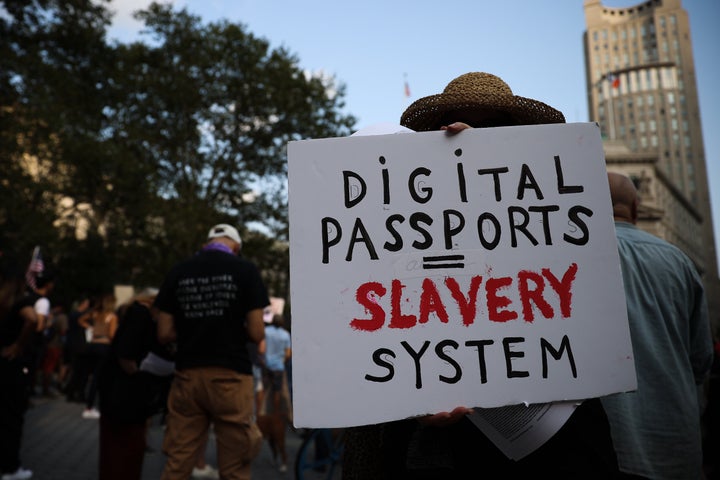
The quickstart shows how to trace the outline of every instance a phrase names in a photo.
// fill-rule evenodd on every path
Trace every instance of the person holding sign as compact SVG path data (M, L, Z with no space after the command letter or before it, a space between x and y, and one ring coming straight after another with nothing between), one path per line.
M508 458L469 418L474 409L460 406L451 411L419 418L348 428L345 437L343 476L344 480L395 478L480 478L483 471L499 472L506 478L529 478L545 474L555 478L617 478L619 474L607 418L599 399L590 399L581 403L552 438L531 453L518 460ZM509 86L497 76L481 72L472 72L457 77L448 84L443 93L422 98L410 105L401 116L401 125L415 131L445 130L451 136L470 128L478 128L565 123L564 114L545 103L513 94ZM511 423L518 409L514 406L493 408Z
M661 479L701 478L703 465L698 390L709 374L713 359L712 340L703 283L692 262L682 251L665 241L637 228L639 197L634 184L627 176L612 172L608 176L627 303L628 316L635 355L638 386L636 391L602 397L602 402L607 412L621 470L648 478Z

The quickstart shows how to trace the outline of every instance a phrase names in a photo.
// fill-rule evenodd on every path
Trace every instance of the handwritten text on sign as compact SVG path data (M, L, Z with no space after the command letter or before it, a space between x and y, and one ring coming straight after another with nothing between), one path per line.
M452 409L459 405L490 407L511 404L591 397L634 388L634 374L601 141L595 124L577 124L471 130L452 137L438 132L293 142L289 146L291 301L293 323L295 420L297 426L339 426L363 424ZM367 408L380 397L383 408Z

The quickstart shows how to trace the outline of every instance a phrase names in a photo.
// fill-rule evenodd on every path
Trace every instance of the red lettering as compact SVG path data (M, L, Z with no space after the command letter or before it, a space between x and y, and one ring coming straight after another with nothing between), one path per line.
M450 291L458 306L463 319L463 325L468 326L475 322L474 321L476 314L477 296L482 280L482 276L474 276L471 280L467 298L465 297L460 289L458 282L453 277L447 277L445 280L445 284Z
M402 314L401 309L402 290L406 287L399 280L395 279L392 281L391 292L391 319L388 328L410 328L416 325L417 321L417 317L414 315L406 315Z
M515 311L509 310L504 310L504 308L510 305L511 301L508 297L497 295L497 291L511 285L512 281L511 277L502 277L500 278L491 278L486 281L486 288L488 312L490 321L503 322L516 319L518 315Z
M360 305L364 305L366 313L371 313L371 318L367 319L354 319L350 322L350 326L355 329L365 331L374 331L380 329L383 325L385 321L385 313L383 309L371 295L374 294L380 297L384 296L386 292L386 288L379 282L368 282L359 286L356 292L356 299Z
M571 307L572 295L572 283L576 277L578 266L576 263L572 263L563 276L562 281L558 281L558 280L551 271L547 268L542 269L542 274L549 281L551 286L559 296L562 316L566 318L570 317L572 309Z
M546 318L554 318L555 308L547 301L546 286L548 282L553 291L558 295L562 317L569 318L572 310L572 287L578 271L578 265L573 262L559 279L547 268L543 268L540 273L528 270L522 270L517 273L517 293L522 309L522 317L525 322L532 323L535 319L535 308ZM415 327L418 323L426 325L432 313L444 324L450 323L450 316L437 285L431 278L425 278L422 282L422 287L417 304L402 296L406 287L399 279L392 279L391 286L388 328L407 329ZM387 312L379 300L386 295L388 289L379 282L367 282L359 286L355 296L358 303L364 307L370 318L354 318L350 323L351 328L362 331L377 331L385 325ZM516 278L509 277L487 278L485 282L485 301L488 313L488 320L494 322L505 322L518 319L518 312L512 309L512 299L500 292L512 286ZM472 276L467 292L463 292L457 280L451 277L444 277L444 284L455 303L462 318L463 326L473 325L478 314L479 291L483 281L483 276ZM418 315L402 312L402 304L418 305Z
M430 312L435 312L435 313L442 323L448 323L449 318L446 310L436 286L432 280L425 278L422 285L422 291L420 299L420 317L419 322L423 324L428 322Z
M518 272L518 288L522 307L523 319L527 322L534 322L534 315L531 301L533 301L545 318L552 318L554 315L554 311L544 298L543 294L545 283L542 276L535 272L525 270ZM531 290L528 285L531 280L534 283L536 288Z

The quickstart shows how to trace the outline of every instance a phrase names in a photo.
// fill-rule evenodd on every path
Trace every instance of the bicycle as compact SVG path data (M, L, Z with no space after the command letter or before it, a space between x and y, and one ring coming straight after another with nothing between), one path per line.
M309 429L303 434L304 438L297 453L295 461L295 479L300 480L326 480L339 479L341 475L341 462L342 458L344 429L322 429Z

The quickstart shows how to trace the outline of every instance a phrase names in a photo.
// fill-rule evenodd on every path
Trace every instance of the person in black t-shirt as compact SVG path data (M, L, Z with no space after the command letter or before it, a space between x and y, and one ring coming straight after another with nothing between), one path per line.
M260 450L262 437L254 419L253 380L251 359L246 345L248 341L259 343L264 337L263 309L270 303L266 289L255 264L237 256L242 245L238 231L230 225L220 224L210 230L207 242L197 254L175 266L166 276L154 304L158 311L158 337L162 343L176 341L176 369L168 400L167 428L163 446L167 459L162 479L189 478L203 445L202 440L212 422L217 440L218 467L222 478L250 478L250 463Z

